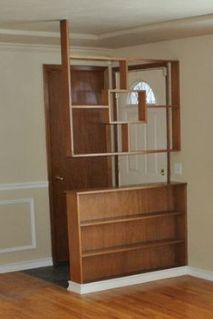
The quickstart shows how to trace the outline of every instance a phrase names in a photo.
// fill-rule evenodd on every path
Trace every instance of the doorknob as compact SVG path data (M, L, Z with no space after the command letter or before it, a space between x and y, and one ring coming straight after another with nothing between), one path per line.
M56 175L55 178L57 180L63 181L64 179L62 176Z

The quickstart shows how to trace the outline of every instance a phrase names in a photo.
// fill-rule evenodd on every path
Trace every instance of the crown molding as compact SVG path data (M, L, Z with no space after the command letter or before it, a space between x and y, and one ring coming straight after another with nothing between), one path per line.
M179 25L184 26L190 25L196 23L204 23L209 22L210 24L213 20L213 14L203 15L194 17L171 20L165 22L155 23L139 26L133 28L123 29L119 31L105 32L97 35L97 34L74 33L70 33L70 38L74 39L98 41L99 40L107 39L131 33L138 33L148 31L152 31L161 28L174 27ZM0 35L25 36L48 38L55 38L60 39L60 33L58 32L34 31L32 30L6 29L0 29Z
M102 40L111 38L116 37L123 36L128 34L149 32L154 31L160 29L166 29L179 27L182 28L192 26L196 24L202 25L203 24L209 23L213 25L213 14L207 14L209 15L205 15L187 18L177 19L164 22L157 23L144 25L145 26L140 26L133 28L124 29L119 31L114 32L110 32L101 34L98 36L98 40Z
M0 35L4 35L21 36L25 36L50 38L60 38L60 33L58 32L51 32L39 31L25 30L7 29L0 29ZM99 36L92 34L74 33L73 33L69 36L73 39L92 40L98 40Z
M53 52L60 53L60 45L42 44L23 43L13 42L1 42L0 40L0 50L22 50L26 51L27 50L32 51L30 50L36 51L34 50L40 51ZM86 52L88 53L102 55L100 54L107 55L113 55L114 49L106 48L95 47L81 46L77 46L73 45L75 46L71 46L70 50L75 53L82 53L82 54Z
M89 47L95 50L102 47L106 48L120 48L124 46L134 45L160 41L169 40L187 37L205 35L213 33L213 14L205 15L187 18L172 20L164 22L144 25L113 32L106 32L99 34L70 33L70 37L74 45L84 47L85 49ZM37 47L58 48L60 36L60 32L50 32L26 30L4 29L0 29L0 41L12 43L24 43L29 46L29 44L37 42L39 44L32 44L32 46ZM51 45L41 44L39 43L51 43Z
M0 50L25 50L23 51L30 50L36 50L49 51L54 52L52 51L58 52L60 51L60 47L59 45L43 44L24 43L14 42L5 42L0 40Z

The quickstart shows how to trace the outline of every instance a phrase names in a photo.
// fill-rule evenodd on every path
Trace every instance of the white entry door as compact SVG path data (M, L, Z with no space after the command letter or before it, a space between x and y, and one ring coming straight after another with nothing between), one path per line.
M130 185L157 182L165 182L167 178L167 158L166 153L161 153L157 154L137 155L119 156L118 162L119 170L119 185ZM166 126L166 110L162 108L154 108L148 110L148 120L147 124L130 124L130 150L133 151L144 150L163 149L167 149ZM129 87L134 88L137 83L144 82L148 84L153 91L156 104L161 105L166 105L165 69L157 69L155 70L145 70L129 71ZM131 96L124 96L119 99L118 116L121 120L133 121L137 120L138 112L137 104L132 104ZM122 139L119 135L118 140Z

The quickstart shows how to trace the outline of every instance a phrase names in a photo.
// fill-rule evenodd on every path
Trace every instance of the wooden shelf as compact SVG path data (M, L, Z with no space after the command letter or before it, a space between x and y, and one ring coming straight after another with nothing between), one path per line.
M111 121L109 122L103 122L100 124L109 125L115 125L130 124L143 124L147 122L143 121Z
M108 92L111 93L130 93L134 92L137 93L141 92L141 90L137 90L125 89L119 89L115 88L117 89L109 89Z
M128 222L132 221L148 219L164 217L165 216L172 216L170 217L182 215L183 213L179 211L167 211L165 212L157 212L141 214L129 215L114 217L109 218L105 218L90 220L84 221L80 223L81 227L87 227L99 225L112 224L117 223Z
M165 109L163 108L167 109L165 108L175 109L179 108L179 105L163 105L151 104L147 104L147 108L150 109L157 109L161 108Z
M75 60L83 60L100 61L113 61L111 62L115 61L117 62L122 61L126 61L126 59L124 58L115 57L105 56L86 56L76 55L72 55L71 54L70 59Z
M149 242L145 242L134 244L122 246L115 247L111 247L106 249L100 249L88 251L82 253L82 257L84 258L96 256L106 255L111 254L120 253L128 251L146 249L151 248L155 248L163 246L172 245L174 245L184 243L184 240L182 239L167 239L169 240L164 240Z
M72 105L72 109L109 109L109 105ZM174 108L172 109L179 108L179 106L177 105L159 105L151 104L147 104L147 108L150 109L169 108Z
M168 150L166 149L162 149L160 150L144 150L124 152L120 152L104 153L99 153L77 154L75 153L71 156L74 157L92 157L107 156L124 155L136 155L149 154L166 153L174 151L172 149Z
M109 109L109 106L107 105L72 105L72 107L70 108L75 109Z

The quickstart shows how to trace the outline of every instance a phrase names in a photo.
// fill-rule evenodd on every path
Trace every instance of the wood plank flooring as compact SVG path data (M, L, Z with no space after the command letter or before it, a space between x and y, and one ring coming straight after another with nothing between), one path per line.
M120 288L82 296L68 292L66 290L55 285L22 273L0 274L0 318L5 319L97 319L190 319L213 319L213 282L211 282L187 276L134 286L126 288Z

